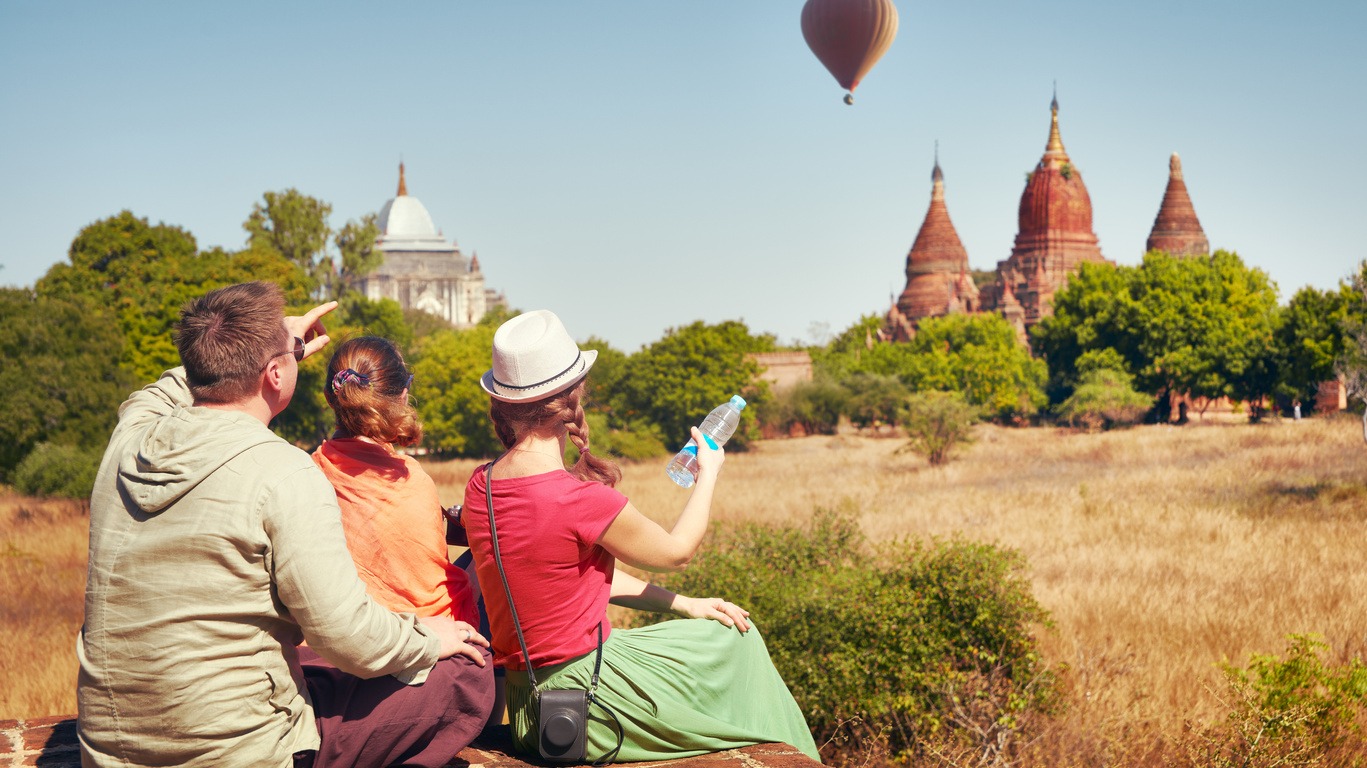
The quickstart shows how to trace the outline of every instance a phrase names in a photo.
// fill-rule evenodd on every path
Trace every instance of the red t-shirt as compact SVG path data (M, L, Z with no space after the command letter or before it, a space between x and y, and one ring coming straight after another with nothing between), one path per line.
M546 473L493 481L493 499L501 558L534 668L563 663L595 650L600 625L605 639L611 634L606 615L616 559L596 542L628 502L624 494L600 483L580 481L563 469ZM498 665L517 670L526 669L492 550L485 493L486 466L477 469L465 490L463 518L490 621L494 655Z

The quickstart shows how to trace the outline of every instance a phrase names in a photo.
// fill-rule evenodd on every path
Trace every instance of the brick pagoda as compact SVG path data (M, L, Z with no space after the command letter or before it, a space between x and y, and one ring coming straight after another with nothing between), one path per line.
M1010 305L1018 302L1020 310L1016 324L1021 332L1051 313L1052 298L1083 262L1105 262L1092 226L1092 208L1090 198L1079 171L1071 162L1061 139L1058 117L1059 106L1056 95L1051 104L1051 127L1044 154L1029 176L1019 206L1019 229L1010 258L998 263L996 282L982 292L983 309L999 311L1013 309Z
M980 308L979 292L969 274L967 253L950 218L945 202L943 174L938 162L938 151L932 176L931 201L923 222L906 259L906 287L887 315L884 332L896 341L905 341L911 338L920 319L939 316L955 312L976 312Z
M1180 157L1175 151L1170 158L1170 175L1162 202L1146 244L1146 251L1162 251L1175 256L1207 256L1210 252L1210 245L1195 212L1184 180Z

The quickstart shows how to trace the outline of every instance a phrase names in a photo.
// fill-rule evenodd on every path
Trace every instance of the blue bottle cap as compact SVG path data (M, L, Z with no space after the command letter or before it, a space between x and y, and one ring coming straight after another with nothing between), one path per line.
M739 395L734 395L730 400L730 404L734 406L738 411L744 409L748 403Z

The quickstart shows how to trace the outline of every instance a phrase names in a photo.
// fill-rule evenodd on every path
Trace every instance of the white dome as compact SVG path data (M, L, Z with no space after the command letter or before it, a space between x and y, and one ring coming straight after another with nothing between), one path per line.
M407 239L428 239L440 237L431 217L424 205L415 197L404 195L395 198L386 203L379 216L378 225L382 235L388 240Z

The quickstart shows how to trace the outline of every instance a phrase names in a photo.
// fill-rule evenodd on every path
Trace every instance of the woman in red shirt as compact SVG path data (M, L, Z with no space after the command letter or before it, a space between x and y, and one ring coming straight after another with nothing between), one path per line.
M743 609L720 598L688 598L642 581L616 568L617 561L652 573L684 569L702 543L724 452L707 448L697 429L699 474L692 493L674 525L667 529L646 517L613 487L621 476L617 465L592 453L582 405L584 380L598 353L579 350L555 314L544 310L523 314L503 324L494 336L493 367L480 382L491 398L490 416L506 452L493 464L478 469L467 485L462 516L488 611L496 663L507 669L506 693L515 746L537 755L537 725L526 665L503 590L491 543L485 488L490 470L500 558L540 690L590 689L601 636L602 654L595 696L616 718L591 707L587 735L589 761L608 755L618 761L664 760L766 742L786 742L820 759L804 717L771 662L765 644ZM639 609L671 612L693 621L670 621L638 629L612 630L605 613L608 603ZM567 470L562 459L567 439L576 445L580 459Z

